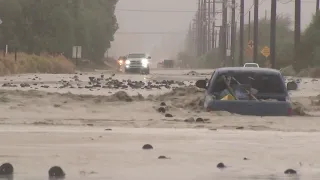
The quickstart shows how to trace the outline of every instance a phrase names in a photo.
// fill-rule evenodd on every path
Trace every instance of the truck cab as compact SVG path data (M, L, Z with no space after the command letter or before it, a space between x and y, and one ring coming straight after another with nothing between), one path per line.
M208 82L204 80L198 80L196 84L197 87L206 89L205 95L204 108L208 111L227 111L231 113L244 115L267 116L291 116L293 112L288 92L288 90L293 90L293 87L289 84L286 85L280 72L277 70L265 68L245 67L228 67L224 68L217 68Z

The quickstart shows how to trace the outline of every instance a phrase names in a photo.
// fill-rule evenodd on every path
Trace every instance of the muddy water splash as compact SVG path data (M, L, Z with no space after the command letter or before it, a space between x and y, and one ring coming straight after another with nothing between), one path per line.
M169 92L164 94L158 95L149 95L146 99L140 94L133 96L128 95L125 91L119 91L111 95L80 95L69 93L64 94L39 91L35 90L24 91L18 90L0 90L0 102L7 103L18 101L30 101L34 102L38 100L41 101L41 99L50 99L55 101L68 102L83 102L91 104L95 104L117 102L137 102L141 101L160 102L169 102L170 106L176 108L180 108L194 111L198 111L202 110L204 97L204 90L190 85L191 86L174 88ZM306 104L305 99L297 98L293 98L293 103L294 111L295 115L309 115L306 111L310 110L319 109L319 102L320 96L310 98Z

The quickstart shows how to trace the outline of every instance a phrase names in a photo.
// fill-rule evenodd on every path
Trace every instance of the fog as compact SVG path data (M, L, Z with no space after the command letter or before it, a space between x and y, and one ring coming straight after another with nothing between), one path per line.
M177 53L184 48L184 39L188 30L191 21L195 15L198 0L119 0L116 9L116 14L119 26L117 33L115 35L115 39L109 52L109 55L117 57L132 52L143 52L150 53L155 61L159 61L163 58L174 58ZM315 11L316 0L302 0L302 12L301 16L302 30L305 29L310 22ZM293 19L294 17L294 0L278 0L277 14L287 15ZM260 0L259 13L260 18L270 17L270 8L271 0ZM254 0L245 0L245 13L249 10ZM217 23L221 23L221 15L217 13L216 18ZM178 12L152 12L152 10L169 11L180 11ZM221 5L216 4L216 8L217 10L221 9ZM239 21L239 11L237 11L236 20ZM245 17L245 22L248 22L248 13ZM252 19L253 21L253 7L251 10ZM239 10L239 0L237 0L238 7L237 10Z

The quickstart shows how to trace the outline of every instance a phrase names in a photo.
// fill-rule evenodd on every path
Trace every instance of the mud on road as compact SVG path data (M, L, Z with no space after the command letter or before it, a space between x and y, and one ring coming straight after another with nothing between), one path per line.
M46 179L50 166L62 166L68 180L79 179L99 179L132 180L150 178L145 172L152 172L151 179L161 179L189 180L198 179L207 180L215 178L232 180L245 179L277 179L300 178L311 179L319 174L317 165L320 161L317 157L320 126L319 115L320 104L318 95L320 88L319 82L311 79L300 79L298 91L291 91L291 96L296 105L297 116L289 117L263 117L243 116L222 112L204 112L201 107L204 95L202 90L193 86L196 80L211 77L209 72L199 72L175 71L158 71L150 75L116 74L106 72L67 74L34 74L10 76L0 78L0 115L1 133L0 162L11 162L14 167L14 177L22 179ZM288 169L297 172L298 176L289 176L283 173ZM141 149L145 144L149 144L154 148L147 150Z
M194 86L195 80L210 77L209 73L184 72L179 74L174 71L170 73L160 72L147 76L143 75L103 73L79 73L72 75L21 75L2 78L3 84L0 91L0 124L7 124L63 125L76 125L129 127L194 128L221 129L243 129L289 131L320 131L320 124L316 120L320 114L320 96L316 96L315 92L319 89L319 82L311 79L302 79L299 83L299 90L291 92L295 107L296 117L254 117L237 115L226 112L204 112L202 108L204 91Z

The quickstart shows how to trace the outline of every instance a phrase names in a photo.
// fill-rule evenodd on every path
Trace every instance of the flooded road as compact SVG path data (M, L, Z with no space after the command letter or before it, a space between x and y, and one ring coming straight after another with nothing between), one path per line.
M47 179L47 171L51 166L58 165L64 169L68 179L112 179L116 180L155 179L195 180L224 179L228 180L243 179L249 180L264 179L320 179L320 158L315 154L319 151L320 123L319 119L320 105L316 96L320 94L320 81L313 79L302 78L299 84L299 90L290 92L292 100L301 104L309 115L290 117L255 117L235 115L225 112L205 112L200 108L203 91L190 86L198 79L210 78L211 70L198 70L190 73L191 70L153 70L151 75L120 74L104 71L90 73L81 71L76 74L30 74L9 76L0 78L0 115L1 132L0 162L11 162L15 168L15 179ZM288 176L283 173L290 167L298 172L297 176ZM142 151L142 146L149 143L153 145L154 150ZM221 161L228 167L223 170L217 169L216 165ZM101 79L98 85L88 78ZM158 159L163 154L171 159ZM158 112L163 103L165 112Z
M114 128L110 130L94 127L62 127L30 126L4 126L0 132L2 137L11 137L0 140L1 144L8 144L0 147L1 159L13 163L17 172L16 179L27 179L33 177L37 179L45 179L47 170L54 165L58 165L62 167L70 180L81 179L109 179L116 180L153 179L158 180L167 179L190 180L200 179L204 180L219 179L253 179L313 179L320 176L319 166L320 157L316 155L320 149L319 143L320 133L297 133L237 131L220 130L216 131L209 130L179 129L150 129ZM299 174L293 176L285 175L284 171L289 168L296 170ZM153 145L153 150L142 150L144 143ZM227 166L222 170L216 167L221 162ZM157 159L162 155L169 159Z

